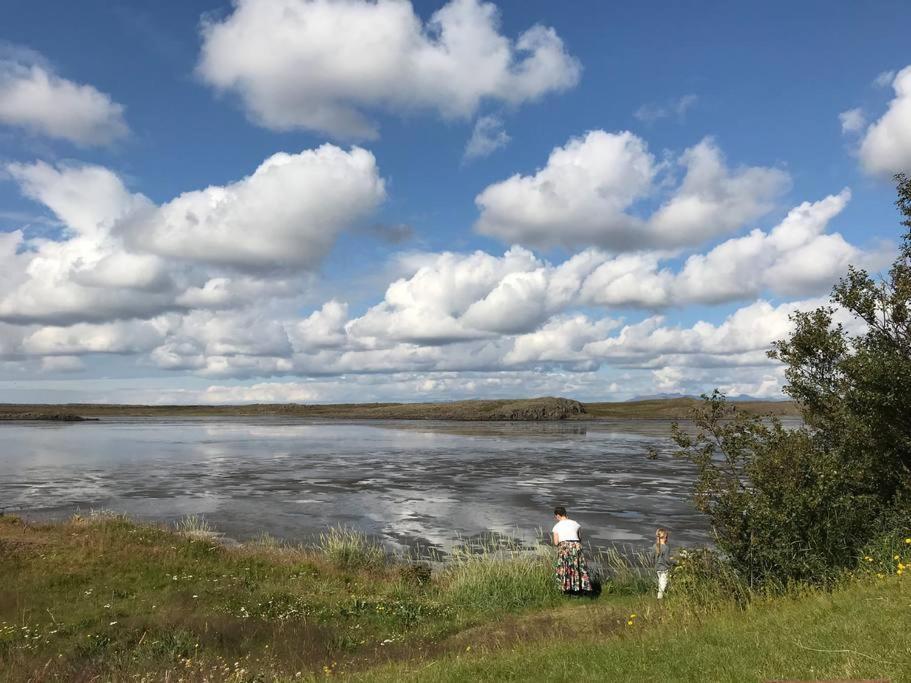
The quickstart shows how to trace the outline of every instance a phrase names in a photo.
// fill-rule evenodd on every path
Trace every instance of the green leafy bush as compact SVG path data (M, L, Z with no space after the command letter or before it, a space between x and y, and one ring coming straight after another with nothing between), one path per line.
M674 439L680 448L679 455L697 465L696 505L711 518L717 544L731 565L751 586L798 581L825 583L856 563L863 545L907 518L911 496L911 233L911 178L898 174L898 204L908 228L899 255L886 277L878 280L855 268L834 288L831 306L793 314L794 332L775 344L769 355L785 363L786 392L799 403L805 426L788 430L778 421L742 414L716 390L693 415L695 430L674 425Z

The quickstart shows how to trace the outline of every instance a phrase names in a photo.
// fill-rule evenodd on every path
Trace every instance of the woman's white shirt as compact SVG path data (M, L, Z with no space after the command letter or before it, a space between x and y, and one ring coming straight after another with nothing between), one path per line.
M556 534L558 542L569 541L578 541L579 537L578 533L581 525L570 519L563 519L555 524L553 528L553 533Z

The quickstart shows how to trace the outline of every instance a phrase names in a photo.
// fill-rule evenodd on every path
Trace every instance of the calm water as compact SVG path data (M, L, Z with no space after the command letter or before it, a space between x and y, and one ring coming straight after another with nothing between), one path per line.
M24 509L29 517L64 517L77 510L110 509L144 519L172 522L188 514L203 515L216 529L239 541L265 532L290 541L308 541L329 525L348 524L384 540L388 546L431 546L445 550L455 542L491 532L531 541L552 524L550 510L556 502L565 504L595 544L647 544L658 524L671 528L675 544L704 543L708 537L707 523L690 502L692 467L670 457L669 424L661 422L511 424L491 423L310 421L266 418L258 419L113 419L88 424L0 423L0 507ZM656 461L645 457L651 445L663 455Z

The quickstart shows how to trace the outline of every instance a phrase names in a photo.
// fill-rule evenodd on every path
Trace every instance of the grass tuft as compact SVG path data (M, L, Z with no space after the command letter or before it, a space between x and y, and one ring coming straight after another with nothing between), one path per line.
M378 544L370 540L364 533L348 527L334 527L320 535L317 547L333 565L346 570L362 570L379 569L386 565L387 558L384 549Z

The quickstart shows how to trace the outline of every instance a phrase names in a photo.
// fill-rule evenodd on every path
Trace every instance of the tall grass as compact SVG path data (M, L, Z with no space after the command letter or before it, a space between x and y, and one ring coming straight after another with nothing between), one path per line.
M194 514L185 516L175 524L177 531L185 536L194 537L206 537L215 535L215 530L204 517Z
M347 570L356 570L379 569L386 565L387 557L384 549L378 544L370 540L364 533L349 527L332 527L326 532L320 535L316 548L337 567Z
M481 612L513 610L554 604L560 597L554 578L553 566L554 550L541 544L530 550L499 542L494 538L471 547L463 546L455 548L444 568L440 579L446 599L456 605Z

